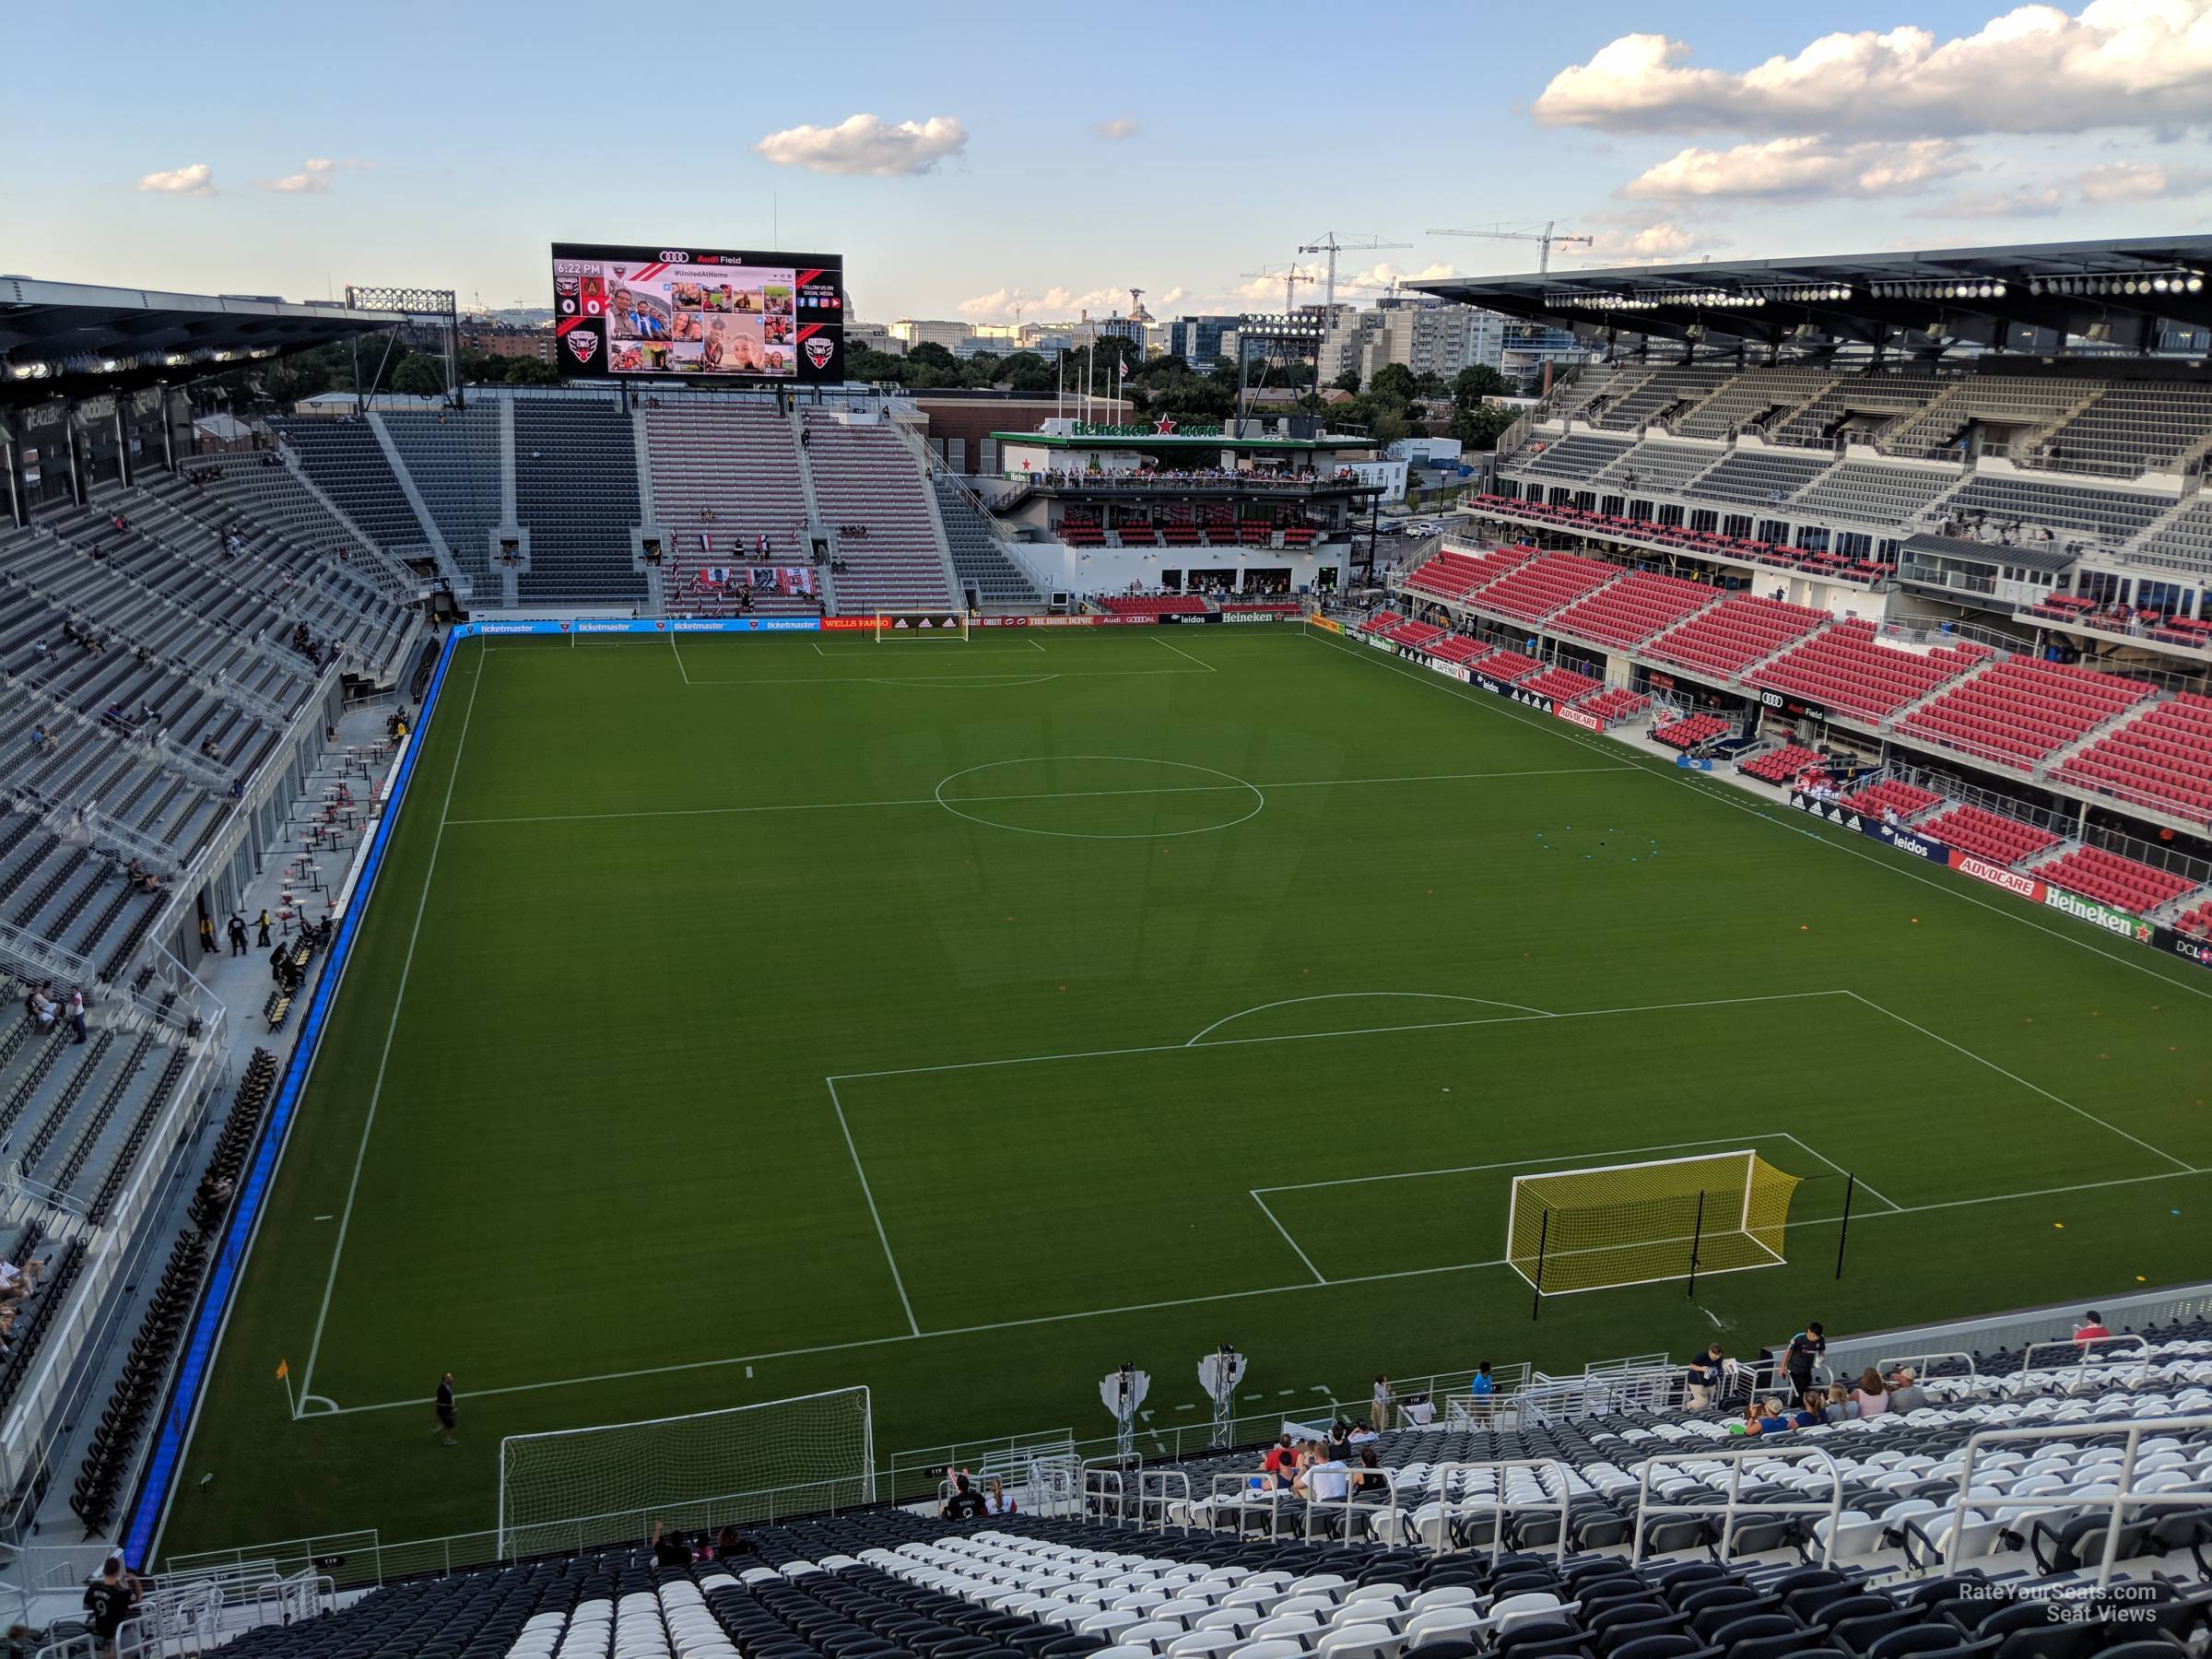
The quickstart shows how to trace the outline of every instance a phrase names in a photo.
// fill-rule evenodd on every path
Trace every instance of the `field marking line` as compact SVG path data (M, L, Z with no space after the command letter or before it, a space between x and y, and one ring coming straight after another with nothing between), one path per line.
M695 687L722 686L767 686L884 683L885 676L813 676L782 677L699 678L688 682ZM1213 673L1213 668L1090 670L1065 670L1053 677L1191 677L1201 672ZM1005 678L1008 676L988 672L981 674L949 674L924 677L947 680Z
M1027 643L1034 650L1041 653L1045 653L1045 647L1033 637L1025 636Z
M827 653L823 652L818 641L809 639L808 643L818 656L827 657Z
M1845 991L1825 990L1531 1014L1324 1031L1282 1033L1269 1036L1225 1039L1200 1046L1212 1048L1308 1041L1335 1037L1377 1035L1544 1020L1565 1020L1606 1016L1757 1004L1851 994ZM1050 1062L1184 1052L1190 1045L1178 1042L950 1063L832 1075L839 1081L975 1069L986 1069Z
M1248 1189L1248 1194L1258 1206L1267 1219L1312 1276L1316 1284L1325 1284L1329 1282L1263 1198L1258 1189Z
M1548 1011L1511 1002L1450 994L1406 991L1371 991L1314 994L1285 999L1259 1005L1222 1018L1200 1030L1184 1043L1185 1048L1199 1046L1202 1039L1221 1026L1253 1014L1283 1006L1323 1001L1368 998L1405 998L1441 1000L1514 1009L1526 1014L1548 1016Z
M1195 657L1156 633L1148 637L1155 642L1187 661L1196 664L1209 673L1219 672L1214 665Z
M1880 1201L1892 1211L1899 1211L1902 1207L1874 1188L1866 1182L1823 1154L1795 1135L1786 1131L1775 1132L1779 1137L1789 1140L1809 1156L1826 1166L1836 1174L1844 1175L1870 1195Z
M689 688L691 681L680 653L677 632L672 629L666 635L673 654L685 686Z
M1509 1267L1506 1257L1494 1260L1398 1270L1332 1279L1321 1285L1304 1282L1096 1309L818 1345L469 1391L456 1397L478 1398L619 1382L932 1340L982 1335L1005 1330L1381 1282L1405 1278ZM2008 1193L1910 1206L1860 1218L1867 1221L1977 1205L2006 1202L2212 1174L2212 1170L2195 1170L2096 1182L2024 1193ZM341 1407L316 1416L345 1416L393 1410L420 1410L423 1401L419 1394L404 1399ZM1835 1226L1841 1218L1817 1218L1792 1226Z
M459 773L482 676L482 659L479 655L449 774L448 782L401 971L348 1184L346 1202L340 1214L329 1268L300 1383L302 1398L309 1395L355 1202L414 959L441 846L446 817Z
M1616 766L1289 781L1257 784L1232 783L1077 792L1034 792L1004 795L956 797L966 805L1133 794L1225 792L1236 789L1288 790L1390 784L1497 780L1583 774L1630 769ZM925 797L618 811L614 812L490 817L446 820L451 825L477 826L839 810L942 805L935 794Z
M833 1108L888 1267L912 1334L921 1335L921 1329L916 1319L883 1222L838 1095L834 1078L826 1078Z
M1641 751L1583 733L1564 723L1523 713L1521 705L1487 692L1476 693L1426 671L1403 668L1394 657L1377 661L1379 653L1334 643L1333 636L1301 633L1294 637L1314 640L1331 647L1341 656L1368 661L1465 702L1497 706L1524 726L1535 727L1593 752L1634 757L1625 768L1653 779L1689 788L1695 794L1770 823L1950 898L1999 916L2198 997L2212 1001L2212 988L2160 971L2145 959L2100 948L2094 936L2046 925L2017 908L1982 899L1961 884L1924 875L1900 857L1878 854L1818 833L1796 814L1779 818L1724 784L1700 784L1701 774L1660 766Z
M1866 1006L1974 1061L2003 1077L2151 1153L2183 1171L2194 1173L2194 1167L2088 1111L2076 1105L1978 1053L1853 991L1846 993Z
M982 688L1013 688L1045 684L1061 677L1056 672L1024 676L1008 675L975 675L908 677L881 677L872 679L869 684L929 688L943 686L972 686Z
M1784 1132L1761 1131L1747 1135L1706 1137L1674 1143L1581 1153L1557 1154L1468 1166L1457 1166L1264 1186L1252 1190L1257 1193L1294 1192L1346 1185L1389 1182L1557 1163L1562 1158L1617 1159L1634 1154L1676 1150L1702 1146L1742 1147L1747 1139L1789 1138Z

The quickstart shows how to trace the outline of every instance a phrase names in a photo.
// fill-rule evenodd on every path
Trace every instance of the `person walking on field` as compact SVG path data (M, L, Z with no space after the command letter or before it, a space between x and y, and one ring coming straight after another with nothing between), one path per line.
M456 1424L456 1410L453 1374L449 1371L441 1374L435 1394L434 1407L438 1426L436 1430L444 1446L451 1447L458 1444L453 1433Z

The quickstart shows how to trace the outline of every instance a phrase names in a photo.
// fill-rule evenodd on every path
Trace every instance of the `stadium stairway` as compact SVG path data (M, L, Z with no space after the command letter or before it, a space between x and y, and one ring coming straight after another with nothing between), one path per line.
M972 592L982 606L998 610L1036 609L1045 605L1046 596L1003 543L989 514L955 475L940 472L933 481L958 581L965 592Z
M800 416L805 441L803 461L822 516L837 535L837 550L846 568L836 580L839 608L846 614L958 608L958 584L933 491L914 453L888 424L843 421L830 415L805 412Z
M647 442L654 518L674 538L674 571L667 593L670 608L704 615L734 614L738 602L708 582L709 569L759 565L811 565L806 533L812 516L796 438L789 419L769 405L677 398L650 400L641 417ZM755 593L749 608L759 614L815 614L811 595Z

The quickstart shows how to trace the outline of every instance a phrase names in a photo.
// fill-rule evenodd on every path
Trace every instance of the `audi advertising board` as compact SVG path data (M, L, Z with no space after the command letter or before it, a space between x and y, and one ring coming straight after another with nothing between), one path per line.
M555 243L552 252L557 363L569 378L686 377L755 383L835 384L844 380L841 256L781 252Z

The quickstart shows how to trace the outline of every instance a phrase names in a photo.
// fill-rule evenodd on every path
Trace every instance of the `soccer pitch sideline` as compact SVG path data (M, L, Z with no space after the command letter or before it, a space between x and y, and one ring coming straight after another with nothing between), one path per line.
M162 1554L374 1527L386 1542L490 1527L500 1437L870 1385L877 1461L957 1438L1071 1427L1081 1439L1110 1433L1095 1379L1130 1359L1155 1374L1146 1435L1205 1422L1194 1361L1226 1338L1252 1356L1241 1413L1364 1397L1370 1378L1524 1359L1550 1368L1720 1339L1745 1353L1815 1317L1845 1333L2200 1276L2212 1154L2206 976L1873 848L1865 841L1359 647L1290 628L978 633L970 642L793 636L458 644L177 1477ZM1799 1177L1782 1267L1547 1300L1533 1324L1527 1286L1502 1260L1515 1174L1738 1149ZM443 1370L460 1391L459 1446L440 1446L427 1402ZM1857 1178L1845 1275L1834 1278L1844 1171Z

